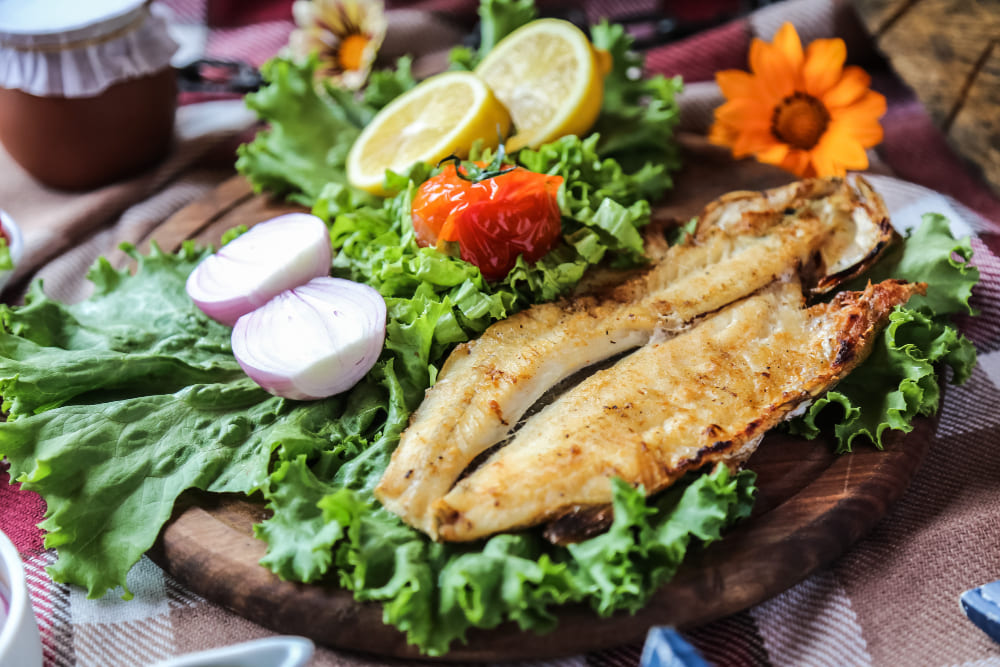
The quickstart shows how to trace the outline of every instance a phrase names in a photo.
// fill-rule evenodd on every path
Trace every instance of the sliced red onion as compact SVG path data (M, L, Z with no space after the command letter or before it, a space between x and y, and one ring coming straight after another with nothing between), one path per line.
M186 284L187 293L206 315L226 325L233 325L241 316L266 303L282 291L301 285L312 278L329 274L332 254L328 229L320 218L304 213L290 213L258 224L201 262L190 275Z
M232 349L235 357L248 376L273 395L302 400L325 398L350 389L369 371L379 357L385 337L386 305L380 294L367 285L337 278L320 277L298 287L280 293L263 306L239 318L232 332Z

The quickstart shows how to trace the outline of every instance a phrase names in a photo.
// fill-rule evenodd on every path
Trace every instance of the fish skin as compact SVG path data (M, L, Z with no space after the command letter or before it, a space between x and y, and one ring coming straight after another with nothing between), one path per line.
M591 294L535 306L491 326L479 339L458 346L446 361L436 383L414 414L374 494L386 508L429 535L436 536L437 518L430 506L445 495L475 458L505 438L522 416L550 387L586 367L658 339L676 335L698 318L759 290L795 268L814 273L813 285L828 279L825 262L838 262L837 275L849 278L851 261L872 262L893 237L882 201L864 184L852 189L843 179L815 179L764 192L733 192L707 206L691 243L666 248L650 245L656 264L639 276ZM854 249L848 242L832 244L848 251L845 256L816 261L833 239L856 236L851 227L865 228L860 236L871 240L871 247Z
M893 309L926 287L892 280L870 286L863 292L840 292L831 302L805 308L801 285L795 279L777 283L702 320L697 326L673 338L644 346L606 370L598 371L527 420L515 437L433 504L437 536L446 541L469 541L495 533L536 525L579 510L607 505L612 499L611 477L618 477L650 494L661 491L689 471L719 462L735 467L751 455L764 433L786 418L796 407L831 388L866 357Z

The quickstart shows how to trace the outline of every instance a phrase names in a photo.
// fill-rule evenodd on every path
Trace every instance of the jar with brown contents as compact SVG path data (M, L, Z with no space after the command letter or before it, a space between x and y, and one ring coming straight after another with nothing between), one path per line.
M89 189L135 175L164 157L171 144L176 103L176 81L169 61L176 49L163 20L147 0L34 0L30 3L0 0L0 142L15 161L43 184L64 189Z

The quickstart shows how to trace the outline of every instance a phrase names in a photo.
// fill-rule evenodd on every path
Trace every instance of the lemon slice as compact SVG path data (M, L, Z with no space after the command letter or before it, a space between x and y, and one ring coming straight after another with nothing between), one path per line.
M570 22L558 19L540 19L531 22L514 31L498 43L475 70L510 112L517 133L505 145L511 151L527 146L534 147L568 134L584 134L591 128L599 113L603 98L603 78L610 66L610 56L605 52L596 52L586 35Z
M471 72L448 72L427 79L394 100L375 115L354 143L347 157L346 168L348 182L355 187L382 196L387 195L383 183L386 169L403 172L417 161L434 163L452 154L465 158L475 141L482 139L484 146L495 148L510 129L511 120L507 111L481 79Z

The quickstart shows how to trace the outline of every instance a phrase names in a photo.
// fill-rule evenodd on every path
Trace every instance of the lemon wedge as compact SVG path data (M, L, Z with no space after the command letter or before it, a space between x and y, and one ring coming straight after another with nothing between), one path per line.
M475 71L486 83L511 114L516 133L505 145L511 152L523 147L535 147L568 134L582 135L590 129L599 114L603 99L603 78L610 68L610 54L594 49L587 36L570 22L558 19L539 19L522 26L501 40L482 61Z
M347 180L352 186L385 197L384 178L387 168L400 173L418 161L434 163L452 154L465 158L474 142L481 140L484 146L495 148L509 132L511 123L510 115L486 84L472 72L445 72L427 79L380 110L362 132L351 148L346 161Z

